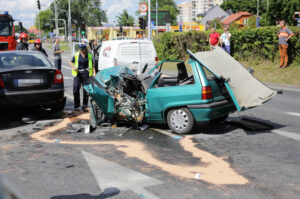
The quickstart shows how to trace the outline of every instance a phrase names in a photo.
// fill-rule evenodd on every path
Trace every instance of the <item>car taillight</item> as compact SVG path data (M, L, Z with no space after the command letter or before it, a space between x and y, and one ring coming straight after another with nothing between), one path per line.
M4 88L4 84L1 77L0 78L0 88Z
M56 70L54 77L54 84L59 84L64 82L63 77L63 75L60 70Z
M210 86L203 86L202 89L202 100L204 100L213 99L212 90Z

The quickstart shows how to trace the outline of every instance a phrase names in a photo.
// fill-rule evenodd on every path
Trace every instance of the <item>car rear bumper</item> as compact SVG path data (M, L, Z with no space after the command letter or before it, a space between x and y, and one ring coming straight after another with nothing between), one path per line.
M214 102L206 104L202 104L190 105L187 106L192 113L194 117L197 122L204 122L220 118L233 112L236 111L236 108L232 101L225 100L221 100L223 101Z
M0 96L0 107L3 108L20 107L41 106L48 106L52 105L57 104L64 101L64 90L62 89L55 89L51 90L47 89L48 90L30 91L6 92L4 95Z

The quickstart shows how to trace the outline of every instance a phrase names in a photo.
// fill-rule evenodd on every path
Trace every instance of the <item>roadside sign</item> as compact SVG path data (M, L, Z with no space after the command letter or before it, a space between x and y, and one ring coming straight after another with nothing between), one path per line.
M154 21L156 26L164 26L168 23L170 23L170 12L168 11L158 11L157 14L157 20L158 24L156 24L156 11L151 11L151 21Z
M141 3L139 7L139 11L142 12L147 12L148 11L148 7L147 4L143 3Z
M147 14L147 12L142 12L141 11L140 16L146 16Z

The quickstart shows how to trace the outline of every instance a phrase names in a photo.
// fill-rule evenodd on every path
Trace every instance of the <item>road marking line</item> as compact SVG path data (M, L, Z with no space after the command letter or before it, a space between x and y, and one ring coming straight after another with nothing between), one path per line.
M143 195L147 198L152 199L159 199L156 195L146 190L145 187L160 185L164 183L149 176L143 174L132 169L130 169L115 163L116 162L109 161L93 154L81 150L83 156L85 159L96 180L98 185L101 190L104 190L113 186L116 187L122 191L131 190L138 195Z
M174 134L167 131L161 129L151 128L150 129L162 134L166 135L173 138L175 137L179 137L178 136Z
M61 66L64 68L70 70L72 70L72 68L64 65Z
M285 112L283 113L287 114L300 117L300 113L292 112Z
M287 137L291 139L293 139L297 141L300 141L300 134L290 132L278 130L272 130L271 132L275 133L279 135Z
M66 94L65 95L65 96L73 100L74 100L74 97L70 95Z

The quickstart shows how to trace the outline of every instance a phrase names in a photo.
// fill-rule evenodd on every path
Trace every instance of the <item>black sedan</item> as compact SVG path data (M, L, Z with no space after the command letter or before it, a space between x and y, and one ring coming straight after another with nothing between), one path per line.
M60 70L58 70L49 62L48 58L38 51L7 51L5 52L0 52L0 110L3 110L7 108L23 108L40 107L51 108L52 111L59 111L63 110L67 99L64 96L64 84L63 75Z

